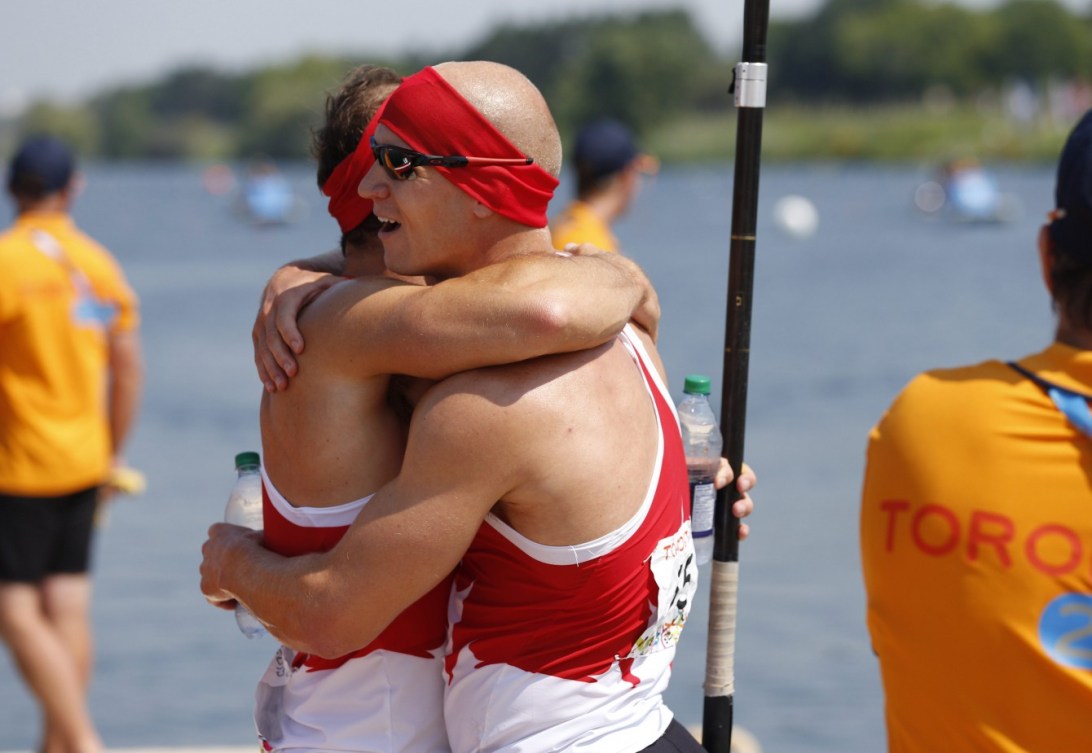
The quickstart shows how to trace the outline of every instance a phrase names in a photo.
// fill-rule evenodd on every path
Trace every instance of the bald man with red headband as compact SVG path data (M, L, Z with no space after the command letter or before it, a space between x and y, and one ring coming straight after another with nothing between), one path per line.
M695 594L697 573L689 522L689 493L681 440L660 359L648 334L629 325L598 347L454 374L427 390L415 408L398 474L376 492L330 551L285 558L269 551L242 528L215 524L203 549L202 591L213 602L243 601L287 646L321 657L337 657L377 639L400 613L453 575L443 708L452 751L701 751L662 702L676 645ZM365 174L360 193L374 203L387 267L398 274L435 277L442 288L525 258L553 254L545 214L560 168L560 140L542 95L517 70L491 63L448 63L412 76L389 98L369 145L377 164ZM318 298L360 335L374 319L364 305L338 303L335 295ZM323 332L308 333L308 356ZM754 478L746 473L739 485L746 492ZM342 360L353 360L340 340ZM500 282L488 295L505 293Z

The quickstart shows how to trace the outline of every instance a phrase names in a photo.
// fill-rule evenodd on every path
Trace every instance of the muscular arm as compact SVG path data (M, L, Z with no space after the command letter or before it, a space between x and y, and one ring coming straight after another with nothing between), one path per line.
M339 281L344 269L344 254L339 251L330 251L307 259L296 260L283 265L276 270L264 287L258 313L252 328L255 364L264 386L270 391L287 387L288 379L296 374L297 364L294 357L303 350L303 342L296 324L296 317L301 309L317 296Z
M203 548L202 591L211 601L236 598L248 606L281 641L297 649L328 657L341 655L372 641L396 616L447 576L462 557L488 511L516 482L515 465L505 459L504 407L473 394L439 396L431 391L415 413L403 474L377 492L335 548L326 553L284 558L267 551L244 529L223 524L214 525Z
M565 352L593 347L613 337L639 307L654 308L658 317L658 302L646 277L634 263L624 257L611 254L570 256L546 254L513 257L468 274L427 287L361 281L357 286L342 286L318 299L303 315L309 343L328 353L339 351L347 356L336 361L361 376L392 372L435 379L474 367L518 361L550 353Z

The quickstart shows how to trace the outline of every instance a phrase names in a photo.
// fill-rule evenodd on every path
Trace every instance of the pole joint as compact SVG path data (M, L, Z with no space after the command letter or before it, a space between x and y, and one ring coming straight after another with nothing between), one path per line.
M734 72L733 90L735 97L735 107L740 108L765 108L766 102L767 63L741 62L736 65Z

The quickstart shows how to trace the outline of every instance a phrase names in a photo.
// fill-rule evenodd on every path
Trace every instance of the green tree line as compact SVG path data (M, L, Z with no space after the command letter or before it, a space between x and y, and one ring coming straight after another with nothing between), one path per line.
M310 132L321 120L326 93L335 89L347 70L362 62L385 64L404 74L445 59L489 59L515 66L537 84L549 101L564 135L586 118L603 115L616 116L647 137L672 129L677 135L702 119L722 122L734 109L729 89L736 58L717 53L686 11L668 10L621 15L585 16L528 26L501 25L470 48L431 55L327 57L313 56L236 75L198 66L177 70L150 84L107 89L75 105L36 101L14 125L19 132L47 130L70 138L83 154L108 159L238 159L260 154L279 159L307 158ZM830 0L811 17L773 22L769 31L769 106L906 105L938 91L959 102L1018 79L1038 88L1058 79L1092 82L1092 17L1076 16L1054 0L1010 0L990 11L922 0ZM686 151L664 142L665 157L686 156Z
M872 103L912 99L939 87L964 98L1016 79L1041 85L1052 79L1092 79L1092 17L1077 17L1054 0L1009 0L991 11L975 10L948 3L929 3L918 0L831 0L806 22L772 24L769 32L771 97L794 98L800 101Z

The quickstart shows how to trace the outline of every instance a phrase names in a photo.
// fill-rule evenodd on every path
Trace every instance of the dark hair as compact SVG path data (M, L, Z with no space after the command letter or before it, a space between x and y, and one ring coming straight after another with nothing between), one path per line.
M1088 110L1070 132L1060 155L1057 170L1055 190L1055 210L1051 212L1049 229L1052 263L1050 272L1054 310L1064 315L1070 325L1092 332L1092 246L1089 241L1092 230L1092 110Z
M320 190L339 163L354 152L369 122L389 95L401 82L401 77L394 71L385 67L365 64L353 69L346 77L337 91L327 96L324 124L313 132L311 150L318 163L316 179Z
M320 190L338 165L354 152L368 124L385 100L401 82L401 78L395 71L382 66L363 64L349 72L337 91L327 96L323 126L312 132L311 152L318 162L316 177ZM359 242L366 230L379 228L370 214L359 226L343 234L340 245L344 251L346 243Z
M47 186L46 181L37 175L10 175L7 186L12 196L24 201L37 202L52 194L57 192L57 189Z
M1056 311L1064 313L1067 320L1074 326L1092 332L1092 266L1063 253L1051 253L1053 260L1050 274L1053 290L1053 306Z

